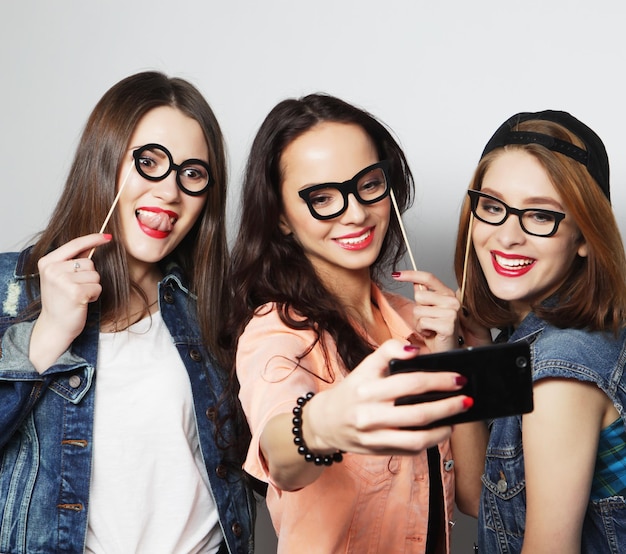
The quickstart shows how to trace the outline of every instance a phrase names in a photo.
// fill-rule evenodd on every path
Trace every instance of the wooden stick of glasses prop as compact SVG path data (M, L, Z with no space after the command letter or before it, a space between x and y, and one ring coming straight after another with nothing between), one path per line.
M397 202L393 189L390 186L390 196L397 218L400 228L407 250L412 266L413 270L417 272L417 268L408 239L408 238ZM418 284L419 290L424 290L424 285Z
M413 270L417 271L415 260L412 253L405 228L403 224L402 218L393 189L390 186L390 197L398 220L400 228L407 250L412 266Z
M411 263L414 271L418 272L417 268L408 239L408 238L394 192L392 187L390 190L390 196L404 240ZM435 335L435 331L423 331L422 335L429 338ZM425 286L422 284L416 284L421 291L425 290ZM458 341L459 345L463 345L465 343L460 335Z
M466 285L467 275L467 269L469 256L469 252L471 244L471 238L473 226L474 218L473 212L471 210L470 213L465 249L463 269L460 296L459 300L462 307L463 305L464 297Z
M130 174L133 168L133 164L132 162L119 189L117 193L106 217L99 232L99 233L103 233L109 221L115 207L118 201ZM88 259L91 259L95 251L95 247L91 249L88 255Z

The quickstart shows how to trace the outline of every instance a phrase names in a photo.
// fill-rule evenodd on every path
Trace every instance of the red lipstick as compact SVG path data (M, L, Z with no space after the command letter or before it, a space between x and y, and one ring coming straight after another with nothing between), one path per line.
M341 248L352 251L365 249L374 241L374 228L373 226L357 232L344 235L333 239Z
M140 229L147 235L153 238L159 239L163 239L169 236L178 218L178 214L172 211L163 209L156 207L141 207L136 210L135 213Z
M507 277L519 277L529 272L533 267L536 260L520 255L510 254L506 254L502 252L492 251L491 254L494 270L500 275ZM516 261L516 263L506 263L506 260Z

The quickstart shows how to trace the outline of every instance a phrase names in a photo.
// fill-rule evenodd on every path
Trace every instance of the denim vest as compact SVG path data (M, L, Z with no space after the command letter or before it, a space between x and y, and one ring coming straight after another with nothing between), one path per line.
M99 315L97 305L91 305L87 325L68 350L43 375L37 372L28 359L28 346L33 322L15 323L14 319L28 303L22 268L28 251L0 254L0 330L2 353L0 360L0 553L20 554L83 553L88 521L97 354L99 333ZM159 285L159 304L162 316L188 373L193 396L198 437L221 527L230 553L248 554L253 552L254 498L239 468L225 461L228 453L218 447L215 436L215 424L224 414L220 398L225 386L225 379L202 343L195 314L195 299L187 289L178 267L172 267ZM220 429L227 441L235 436L235 425L230 421ZM120 498L120 510L124 509L124 499Z
M623 373L626 362L626 331L622 331L617 339L612 333L595 332L573 329L558 329L541 320L531 312L514 332L509 341L527 340L530 344L534 381L549 377L566 378L595 383L610 398L626 426L626 378ZM522 445L522 417L517 416L494 420L491 426L479 513L478 532L480 553L517 553L521 551L525 531L526 503L524 460ZM589 502L583 525L581 549L582 553L626 553L626 498L619 496Z

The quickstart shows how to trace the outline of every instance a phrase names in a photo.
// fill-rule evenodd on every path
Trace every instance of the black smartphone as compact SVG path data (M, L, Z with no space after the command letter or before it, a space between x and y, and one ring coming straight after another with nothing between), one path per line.
M469 382L461 389L453 392L430 392L398 398L394 404L399 405L413 404L432 401L457 395L467 395L473 398L474 405L466 412L442 419L427 426L411 428L422 429L445 425L503 417L531 412L533 407L531 361L529 344L525 342L514 342L462 349L423 355L407 360L390 360L390 374L419 371L453 371L465 376Z

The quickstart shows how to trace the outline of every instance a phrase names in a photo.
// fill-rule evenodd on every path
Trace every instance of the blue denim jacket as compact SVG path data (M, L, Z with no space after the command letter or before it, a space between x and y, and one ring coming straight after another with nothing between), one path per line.
M623 372L626 361L626 330L616 338L613 334L572 329L558 329L541 320L531 312L511 336L510 341L526 340L530 343L534 381L549 377L570 378L597 384L612 401L626 426L626 377ZM491 429L480 505L478 529L480 553L517 553L521 551L525 529L526 505L524 462L522 443L522 417L518 416L494 420ZM626 553L626 499L620 496L589 502L583 526L581 548L583 553Z
M88 522L96 365L99 331L97 305L91 305L86 327L70 348L43 374L37 373L27 357L32 322L15 323L14 318L28 303L22 269L27 252L0 254L0 330L2 353L0 360L0 552L18 554L83 553ZM198 434L212 492L219 514L220 523L230 553L244 554L253 553L254 498L239 469L226 462L225 452L216 445L215 423L223 414L219 398L224 388L224 379L201 341L195 316L195 300L186 288L180 270L173 266L159 285L159 303L162 316L188 372L193 395ZM221 429L228 439L234 437L234 425L230 422ZM120 510L125 502L120 498Z

